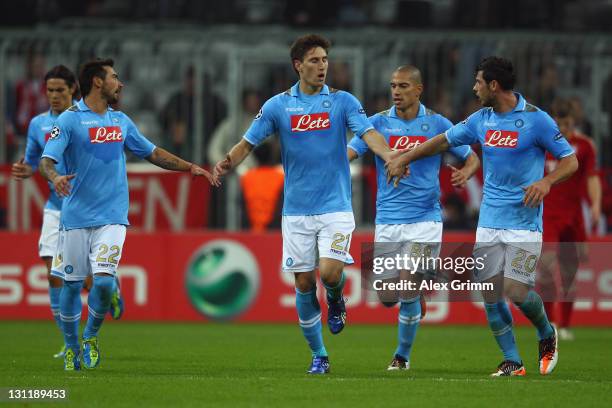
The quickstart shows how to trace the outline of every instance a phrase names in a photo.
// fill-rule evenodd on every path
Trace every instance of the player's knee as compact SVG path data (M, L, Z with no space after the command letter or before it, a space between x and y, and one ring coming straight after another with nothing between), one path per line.
M324 266L320 266L320 273L321 279L326 285L331 286L335 286L341 279L344 265L342 263L338 264L334 263L328 263Z
M315 288L315 281L312 273L295 273L295 285L296 289L303 293L309 292Z
M514 304L518 306L523 303L527 295L527 291L519 288L513 288L506 291L506 295Z
M105 274L96 274L93 278L93 286L102 293L110 295L114 288L114 283L115 279L113 276Z

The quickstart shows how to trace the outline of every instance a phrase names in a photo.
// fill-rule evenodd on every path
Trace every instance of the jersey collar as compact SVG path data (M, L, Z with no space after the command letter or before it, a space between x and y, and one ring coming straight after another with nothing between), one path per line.
M527 103L525 99L521 94L517 92L513 92L514 94L517 98L517 104L513 110L511 111L514 112L521 112L525 111Z
M424 104L420 103L419 110L415 118L421 117L426 115L426 108ZM389 111L389 117L391 117L403 120L405 119L401 118L397 115L396 107L394 104Z
M80 111L91 111L91 110L84 101L84 98L81 98L76 104ZM106 108L110 111L113 111L112 107L110 105Z
M298 81L291 87L291 91L290 92L292 97L298 97L301 93L300 89L299 88L300 81ZM328 95L330 94L328 85L324 85L319 94L320 95ZM308 96L317 96L315 95L305 95Z

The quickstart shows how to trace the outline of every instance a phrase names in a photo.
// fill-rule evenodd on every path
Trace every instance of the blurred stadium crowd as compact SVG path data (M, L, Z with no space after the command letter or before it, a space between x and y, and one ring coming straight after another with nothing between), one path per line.
M605 1L529 1L501 2L480 0L408 1L401 0L284 2L273 0L198 1L186 0L128 1L106 0L70 1L45 1L25 0L0 13L3 27L16 26L0 38L0 61L5 68L1 73L0 163L12 163L23 152L28 123L32 117L48 108L42 78L51 66L62 63L76 70L77 63L94 55L115 58L117 70L125 85L119 108L126 110L152 142L184 157L210 165L218 161L241 136L265 99L290 87L297 80L286 55L288 42L306 27L324 27L333 42L327 83L334 87L350 91L359 97L370 115L389 108L388 76L397 65L411 63L422 69L426 86L421 102L457 123L480 107L472 92L474 66L484 56L498 53L514 60L518 73L518 89L532 102L546 111L557 97L569 98L573 104L579 131L594 138L604 189L603 209L608 223L599 227L602 234L612 226L612 42L607 34L583 34L587 31L610 30L607 16L612 16L612 5ZM274 188L266 208L274 214L255 222L249 217L248 197L270 189L251 173L247 184L244 177L249 172L264 169L260 176L269 179L279 160L278 146L273 138L255 156L242 165L233 190L231 185L213 193L209 221L209 227L227 228L228 212L234 211L224 203L236 201L242 227L270 228L278 225L282 188ZM449 184L447 170L442 170L442 185L447 229L472 229L475 225L481 193L481 179L474 180L468 189L456 190ZM354 169L356 220L361 227L373 224L376 182L372 156L364 158ZM443 31L405 31L401 30L433 26ZM127 19L138 24L137 33L125 24ZM17 26L36 25L37 30L23 31ZM504 32L503 28L537 30ZM465 32L467 28L491 31Z
M120 17L132 21L222 24L273 24L308 27L341 27L371 24L408 28L497 29L505 28L586 31L610 30L609 20L612 16L612 4L605 0L543 0L536 2L528 0L518 0L510 2L487 0L313 0L304 2L273 0L147 0L26 0L19 2L3 2L0 6L0 20L2 24L18 25L53 22L71 18L83 18L91 25L91 17L96 19L97 24L107 24L106 17L115 20Z

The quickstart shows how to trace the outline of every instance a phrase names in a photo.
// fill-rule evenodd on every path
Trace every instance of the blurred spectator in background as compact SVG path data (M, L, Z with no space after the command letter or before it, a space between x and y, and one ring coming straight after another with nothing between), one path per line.
M38 114L49 109L46 94L46 87L43 78L45 74L45 60L43 56L37 53L33 52L27 55L25 66L25 78L18 80L15 86L15 117L14 119L15 129L18 136L24 136L31 119Z
M432 106L433 110L445 117L451 119L452 122L455 117L454 112L452 105L452 101L450 95L448 91L442 87L438 87L436 90L435 100Z
M378 93L368 97L365 101L366 113L370 116L383 111L389 109L389 98L388 93ZM367 157L373 155L364 155Z
M334 88L348 92L352 92L352 81L350 69L348 63L340 61L329 62L328 79L328 83Z
M194 77L195 75L193 67L189 67L186 72L184 81L183 88L170 97L163 110L161 116L165 139L163 145L168 151L182 157L192 157L193 143L194 119Z
M4 133L6 138L6 147L8 162L12 161L18 149L17 139L14 127L9 117L5 117ZM2 225L0 221L0 229Z
M246 131L259 111L262 105L262 98L258 91L250 90L245 90L242 97L243 105L242 109L238 117L234 116L228 117L221 122L212 135L207 154L208 162L214 164L224 159L226 154L235 144L239 142ZM256 161L254 157L249 156L236 168L239 174L247 170L255 165Z
M573 96L569 98L572 108L572 114L575 120L575 127L578 132L591 137L592 135L592 126L591 122L587 119L585 115L582 101L579 96Z
M287 1L285 7L283 20L287 25L302 26L324 26L336 24L337 22L340 0L313 0L309 1Z
M258 164L242 175L240 180L249 228L253 231L263 231L267 229L280 227L284 179L283 167L279 165L279 146L277 138L272 138L256 148L253 153Z
M194 155L195 121L194 111L195 79L195 67L189 66L186 71L182 88L170 97L160 115L164 132L162 144L164 148L173 153L180 156L193 159ZM202 114L204 119L203 139L203 148L207 149L208 140L206 136L210 134L225 114L225 104L211 92L206 75L203 79L203 110Z
M535 103L547 112L549 111L552 103L556 96L559 86L559 77L556 65L553 63L546 63L541 69L537 83L537 88L535 92Z

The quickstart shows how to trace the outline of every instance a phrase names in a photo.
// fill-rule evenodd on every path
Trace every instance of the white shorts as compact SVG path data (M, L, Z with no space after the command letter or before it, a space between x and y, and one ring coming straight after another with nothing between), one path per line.
M283 271L292 273L313 271L317 267L318 257L336 259L350 265L354 262L349 252L352 234L355 228L353 212L338 212L318 215L306 216L282 216L283 253Z
M530 286L535 286L535 274L542 247L542 233L537 231L497 229L484 228L478 227L476 235L476 242L473 256L484 260L484 269L474 268L474 276L478 282L485 281L503 272L503 276L526 284Z
M377 224L375 230L375 247L374 256L394 256L398 254L402 256L406 254L416 259L420 257L431 258L436 258L440 255L443 227L441 222L430 221L407 224ZM376 277L380 279L396 278L399 274L399 270L387 270ZM423 274L428 272L427 268L418 267L415 271Z
M90 274L105 273L115 275L121 257L126 234L126 225L114 225L66 230L60 230L58 250L53 262L52 275L60 277L68 281L76 281L83 280Z
M54 257L57 249L59 235L60 211L49 209L44 209L43 216L43 221L40 238L38 243L39 251L39 255L41 258L46 257Z

